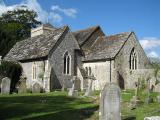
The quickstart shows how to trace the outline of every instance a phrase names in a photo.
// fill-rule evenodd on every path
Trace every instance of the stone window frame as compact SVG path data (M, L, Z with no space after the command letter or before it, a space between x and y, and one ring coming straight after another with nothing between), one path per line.
M37 79L37 72L36 74L37 70L37 67L36 62L33 62L32 65L32 79L35 80Z
M86 66L85 68L86 74L87 76L91 76L92 74L92 70L90 66Z
M130 58L129 62L129 66L131 70L135 70L138 69L138 57L137 52L136 52L134 47L133 47L130 53L130 57L129 60Z
M63 74L67 75L71 75L71 62L72 64L71 60L72 62L71 56L68 51L65 51L63 55Z

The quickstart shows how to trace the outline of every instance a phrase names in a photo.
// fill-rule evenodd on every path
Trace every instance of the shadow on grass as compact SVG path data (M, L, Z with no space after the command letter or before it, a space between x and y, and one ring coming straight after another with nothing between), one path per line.
M18 96L6 96L0 97L0 120L11 119L16 119L35 120L54 120L52 119L59 120L82 120L86 118L89 118L98 108L98 106L93 104L88 98L75 98L67 97L64 95L56 95L55 97L53 93L53 95L49 95L41 94L42 95Z

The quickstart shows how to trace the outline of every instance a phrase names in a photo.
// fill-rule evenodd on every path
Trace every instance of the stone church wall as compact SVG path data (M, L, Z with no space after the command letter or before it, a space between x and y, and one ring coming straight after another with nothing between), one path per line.
M45 65L47 61L45 60L43 61L37 61L27 62L19 63L22 65L24 74L27 78L26 83L28 89L31 89L33 84L36 82L38 82L43 88L43 80L42 79L44 72ZM35 69L36 73L35 72L36 75L36 79L33 79L33 65L36 66L36 71Z
M95 77L95 80L93 80L93 88L91 89L96 90L100 90L104 88L102 87L104 87L106 83L110 83L110 61L101 61L99 62L92 62L84 63L83 66L85 69L86 67L89 68L90 66L91 70L91 75ZM112 59L111 64L111 82L112 82L116 83L115 79L114 76L115 78L114 70L115 72L114 66L114 62Z
M150 64L148 59L144 51L139 42L138 42L134 33L132 33L129 38L126 42L123 47L118 54L115 59L115 63L116 71L120 72L119 73L119 74L124 81L125 86L123 87L128 88L134 88L133 83L130 83L131 79L130 75L129 73L133 72L132 77L135 78L136 78L137 74L136 70L132 70L130 70L130 58L131 50L134 48L138 57L138 61L137 65L138 67L137 71L138 69L142 69L140 70L143 71L144 69L148 69L150 68ZM144 72L141 72L142 74L143 76L144 74ZM118 79L118 83L119 81L121 79ZM136 81L135 79L134 81Z
M60 39L58 44L57 44L55 49L53 49L53 51L49 56L49 61L52 68L52 76L53 74L52 78L53 88L55 87L57 88L61 88L63 86L66 88L68 88L72 86L71 81L72 78L75 74L75 49L79 49L79 47L78 43L70 31L68 31L65 36L62 36L64 37ZM68 52L71 56L71 74L68 75L64 74L64 55L67 51L68 51ZM58 85L55 85L56 84Z

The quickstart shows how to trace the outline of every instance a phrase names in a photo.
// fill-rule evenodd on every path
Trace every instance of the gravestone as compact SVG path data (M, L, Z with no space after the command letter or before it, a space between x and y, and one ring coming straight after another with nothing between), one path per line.
M75 97L79 96L78 95L78 90L75 90L75 79L72 79L72 88L69 89L68 96Z
M41 91L41 85L38 83L34 83L32 87L32 93L40 93Z
M93 80L96 80L94 76L89 76L88 79L88 86L85 92L85 96L91 96L92 94Z
M135 109L137 105L139 105L141 101L140 100L138 97L138 94L139 90L138 92L139 88L139 81L137 82L135 82L135 95L131 98L129 107L130 107L131 110Z
M102 120L121 120L120 111L120 88L116 85L112 83L111 84L105 85L105 86L101 93L100 106L100 111L99 115L100 115L99 119Z
M21 74L20 79L16 86L17 90L18 88L18 93L26 93L27 92L26 79L27 79L25 75L24 74L23 72L22 75Z
M2 79L1 86L1 94L9 94L10 92L11 79L7 77L6 77Z

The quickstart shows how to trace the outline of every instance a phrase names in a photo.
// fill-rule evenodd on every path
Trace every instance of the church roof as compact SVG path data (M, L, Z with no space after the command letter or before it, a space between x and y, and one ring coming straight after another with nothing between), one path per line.
M53 32L52 33L37 35L39 36L32 37L22 41L18 42L14 46L5 57L4 59L7 60L25 60L39 58L46 57L59 39L68 27L66 26L63 27L58 29L57 29Z
M84 60L85 61L90 61L104 59L112 59L116 56L123 46L126 41L127 41L129 37L132 32L124 32L126 33L122 33L108 36L101 36L97 38L97 39L91 47Z
M94 32L95 31L100 27L98 26L94 26L83 30L80 30L73 32L73 34L77 40L80 46L83 45L83 44Z

